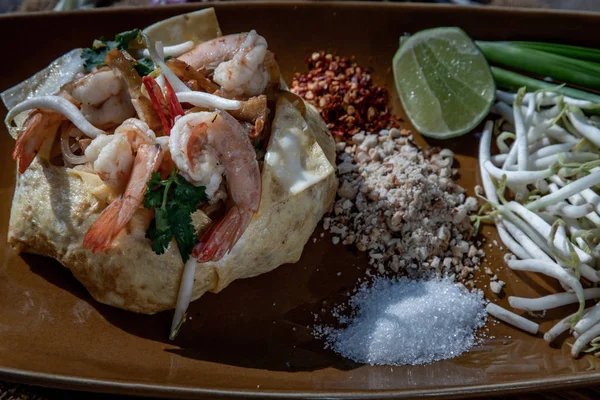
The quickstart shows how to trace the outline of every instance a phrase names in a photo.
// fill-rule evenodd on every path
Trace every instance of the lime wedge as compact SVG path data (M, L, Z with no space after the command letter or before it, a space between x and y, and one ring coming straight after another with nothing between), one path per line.
M393 69L397 90L408 117L418 131L425 136L441 139L446 139L462 135L474 129L487 115L495 97L495 83L489 67L485 58L467 34L459 28L447 27L421 31L402 41L401 46L393 58Z

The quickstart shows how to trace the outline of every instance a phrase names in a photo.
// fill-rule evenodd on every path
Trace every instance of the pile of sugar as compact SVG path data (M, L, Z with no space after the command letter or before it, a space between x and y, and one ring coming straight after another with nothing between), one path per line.
M339 321L347 326L342 329L318 327L316 334L325 339L327 347L332 349L339 354L356 362L374 365L417 365L456 357L468 350L476 344L476 330L484 326L486 319L485 305L480 292L470 292L463 286L446 279L425 280L393 279L378 278L370 285L362 285L349 302L354 314L352 318L343 317L336 312Z
M324 228L333 234L333 242L356 246L357 250L368 252L371 266L376 268L378 273L392 272L415 278L426 276L449 276L473 285L473 272L485 254L470 239L472 227L468 216L479 208L476 199L465 195L464 189L454 182L453 155L450 150L428 149L421 151L412 143L407 131L395 129L382 130L377 134L358 133L351 138L351 143L338 143L338 173L341 181L332 216L324 219Z

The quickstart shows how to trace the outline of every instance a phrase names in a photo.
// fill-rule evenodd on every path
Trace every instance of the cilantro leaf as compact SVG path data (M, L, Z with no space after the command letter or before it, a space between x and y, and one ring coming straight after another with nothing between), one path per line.
M151 73L155 68L154 64L152 60L147 58L143 58L139 60L133 65L135 69L141 77L145 76Z
M84 68L86 73L90 73L94 66L104 63L104 59L107 52L101 51L98 49L84 48L82 52L81 56L84 63Z
M183 209L189 212L194 212L199 204L208 200L206 195L204 186L197 187L188 182L182 177L179 175L175 178L177 184L174 190L174 197L177 204Z
M162 205L162 193L159 191L147 189L144 199L143 203L144 207L149 209L159 207Z
M103 42L103 46L88 48L83 49L81 56L84 63L84 69L86 73L91 72L93 68L105 65L105 58L107 53L114 48L116 47L111 44L115 42Z
M107 41L102 37L96 40L91 48L83 48L81 56L84 63L84 69L86 73L92 72L92 68L104 66L106 54L110 51L116 48L120 50L127 50L131 48L138 48L141 42L139 29L134 29L134 30L123 32L116 35L114 41Z
M118 45L117 47L121 50L128 50L132 45L135 46L138 39L140 35L140 29L133 29L133 30L122 32L116 35L115 36L115 40Z
M155 210L155 221L157 230L162 231L172 230L171 229L169 218L168 210L164 208L159 208Z
M152 187L156 187L162 185L164 185L164 183L161 178L159 172L153 172L151 175L151 177L147 184L148 188Z
M151 247L154 252L159 255L164 253L172 239L173 235L170 229L161 230L157 229L156 220L152 220L148 229L146 233L146 238L151 239Z
M158 254L163 254L173 238L176 240L182 260L186 262L189 258L197 239L192 221L191 215L200 203L207 201L207 197L205 193L205 187L196 187L188 182L174 171L167 180L161 180L159 173L153 173L148 183L143 202L145 208L155 208L155 217L152 221L146 233L146 237L152 241L152 249Z
M150 209L154 207L157 208L161 206L163 201L163 195L162 191L157 190L159 186L163 184L160 178L160 174L158 172L154 172L151 176L151 178L148 182L143 202L144 207Z
M168 208L168 217L171 228L171 232L177 243L184 264L188 259L197 240L190 213L180 207L176 204L171 204Z

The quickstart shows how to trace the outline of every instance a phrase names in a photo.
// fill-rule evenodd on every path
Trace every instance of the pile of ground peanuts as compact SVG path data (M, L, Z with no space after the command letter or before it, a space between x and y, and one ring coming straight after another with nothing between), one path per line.
M386 89L373 84L369 70L358 65L350 59L316 51L307 60L309 73L296 73L290 89L318 108L337 141L337 167L340 185L332 213L324 219L324 228L333 234L333 242L355 246L359 251L368 253L372 273L394 272L408 277L449 276L473 287L473 270L480 265L484 253L471 238L472 227L468 216L478 209L477 199L465 195L464 189L454 182L453 155L451 151L430 148L422 150L413 144L410 132L399 128L399 123L388 108L388 94Z

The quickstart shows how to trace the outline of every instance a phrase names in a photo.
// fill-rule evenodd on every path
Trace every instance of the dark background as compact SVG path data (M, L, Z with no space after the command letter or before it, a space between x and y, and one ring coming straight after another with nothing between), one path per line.
M600 11L600 0L430 0L420 2L434 3L476 4L491 5L496 6L542 8L565 9L588 11ZM59 0L0 0L0 12L6 12L23 11L28 12L37 11L52 10ZM86 0L87 4L94 4L99 7L118 6L150 6L153 0ZM179 3L186 2L186 0L154 0L157 3ZM419 1L404 0L410 2L419 2ZM192 0L187 0L187 2L195 2ZM204 2L207 0L195 0Z

